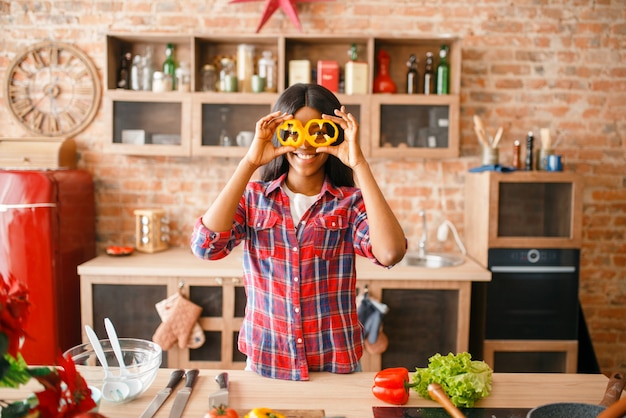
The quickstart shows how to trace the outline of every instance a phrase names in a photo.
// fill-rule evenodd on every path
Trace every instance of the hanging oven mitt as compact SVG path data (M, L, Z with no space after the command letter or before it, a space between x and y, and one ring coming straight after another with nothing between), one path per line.
M162 322L166 322L168 319L177 299L182 297L180 293L176 293L159 302L155 306ZM203 329L197 321L193 327L187 343L187 347L194 349L201 347L205 341L205 335Z
M177 340L179 348L187 347L191 332L198 320L202 311L201 307L195 304L184 297L178 295L178 297L174 298L169 309L167 303L165 309L167 318L161 323L155 332L152 339L165 350L170 349Z

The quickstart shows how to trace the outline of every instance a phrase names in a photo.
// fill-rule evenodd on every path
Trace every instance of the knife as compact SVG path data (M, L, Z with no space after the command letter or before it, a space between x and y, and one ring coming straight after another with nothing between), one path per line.
M199 373L199 369L193 369L186 372L186 382L185 386L178 391L175 399L174 404L170 412L169 418L179 418L181 417L186 405L189 398L197 377Z
M223 372L218 374L215 379L219 386L219 390L209 395L209 404L210 408L218 407L221 405L228 406L228 391L229 385L227 372Z
M185 371L181 369L178 369L171 372L169 380L165 388L161 389L155 396L151 402L144 411L140 417L141 418L151 418L159 409L172 392L173 388L175 388L181 380L185 373Z

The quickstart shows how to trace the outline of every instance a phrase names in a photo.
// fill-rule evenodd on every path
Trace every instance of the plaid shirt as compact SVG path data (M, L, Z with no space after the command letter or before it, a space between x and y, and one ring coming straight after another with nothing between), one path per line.
M289 198L280 187L284 180L284 176L272 182L250 182L240 201L231 230L219 233L208 230L199 219L195 225L191 241L193 254L203 259L221 259L244 239L244 283L248 301L238 343L239 350L248 356L248 363L258 374L279 379L308 380L310 371L328 371L338 373L349 373L357 369L362 352L362 326L358 320L355 302L356 290L355 253L377 262L372 253L369 237L369 226L360 189L349 187L335 188L326 180L318 200L306 211L298 225L294 225L290 210Z

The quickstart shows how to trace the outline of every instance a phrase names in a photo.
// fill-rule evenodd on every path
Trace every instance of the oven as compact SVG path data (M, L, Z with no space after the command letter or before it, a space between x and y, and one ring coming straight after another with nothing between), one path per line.
M482 358L484 345L496 341L505 346L507 341L511 341L512 351L525 351L524 346L544 342L546 347L557 341L577 341L579 330L579 249L513 248L494 248L488 250L488 267L492 274L491 282L474 284L472 299L472 322L470 349L474 357ZM516 371L500 363L499 371ZM543 362L551 353L537 353ZM499 358L506 359L509 354L502 354ZM523 355L519 353L515 355L521 359Z

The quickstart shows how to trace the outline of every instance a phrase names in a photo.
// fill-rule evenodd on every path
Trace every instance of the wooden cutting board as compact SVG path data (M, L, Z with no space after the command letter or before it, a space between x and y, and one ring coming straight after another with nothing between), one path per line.
M283 415L288 418L325 418L325 410L289 409L273 409L274 412L279 413ZM246 414L250 412L250 410L236 410L240 418L244 418Z

